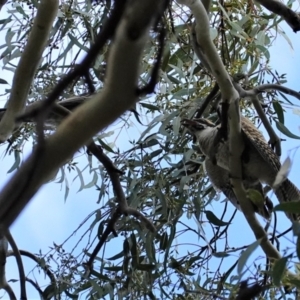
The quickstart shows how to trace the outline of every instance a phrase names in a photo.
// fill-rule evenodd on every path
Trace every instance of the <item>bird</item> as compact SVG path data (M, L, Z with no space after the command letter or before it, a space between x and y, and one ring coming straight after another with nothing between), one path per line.
M230 181L230 177L229 172L225 169L220 167L216 164L212 162L212 160L206 157L203 163L204 169L211 182L216 191L221 191L226 197L233 205L237 209L241 211L241 208L238 200L234 192ZM263 185L259 182L253 185L252 182L246 181L248 180L243 180L243 183L246 190L251 189L257 191L261 195L262 195L261 199L264 200L259 203L251 201L255 212L262 216L264 219L269 220L271 216L271 213L273 208L273 204L269 197L264 196Z
M275 181L278 173L280 171L281 165L279 158L268 144L261 132L258 130L250 120L242 116L241 121L242 135L245 147L241 158L243 182L250 187L259 187L259 184L265 184L272 188L280 203L292 201L300 201L300 191L288 178L284 178L280 183L275 185ZM230 153L228 139L222 135L219 124L218 126L206 119L183 119L182 123L196 138L202 153L211 160L211 163L216 165L226 171L230 175L229 161ZM286 214L293 221L298 221L300 216L296 214ZM214 178L211 182L219 180Z

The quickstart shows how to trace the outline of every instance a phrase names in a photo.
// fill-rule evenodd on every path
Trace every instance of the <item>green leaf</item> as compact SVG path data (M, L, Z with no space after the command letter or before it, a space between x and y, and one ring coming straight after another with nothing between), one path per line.
M144 148L151 147L156 145L160 143L159 142L155 137L158 137L156 136L158 135L154 134L152 135L151 135L145 138L145 140L141 143L141 147Z
M242 272L245 265L247 261L250 256L254 251L260 244L261 240L260 239L256 241L248 246L246 250L244 251L239 259L237 267L237 271L240 276L242 275Z
M19 167L21 161L20 152L21 151L16 150L14 151L15 161L13 165L7 172L7 173L11 173L12 172Z
M160 111L160 108L157 106L151 104L140 102L139 104L144 107L147 108L152 111Z
M99 224L97 232L97 236L99 240L100 240L103 233L104 227L104 223L106 222L102 221L99 223ZM97 217L96 215L96 219L97 221Z
M265 200L261 193L258 191L253 189L249 189L246 191L247 195L254 204L260 209L262 209L264 205Z
M298 201L291 201L289 202L281 203L275 206L273 210L276 211L283 211L289 213L296 213L294 214L300 213L300 202Z
M87 47L79 43L79 41L77 37L75 37L69 33L68 32L68 36L72 42L82 50L86 52L90 51L89 50Z
M9 83L5 80L0 78L0 84L7 84Z
M274 187L277 187L286 179L291 168L292 162L290 158L291 157L287 157L283 163L282 164L278 173L277 174L273 184ZM295 199L290 199L288 200L292 201Z
M75 168L78 174L78 175L80 182L80 187L78 191L78 192L82 190L84 187L85 186L84 181L83 175L81 171L77 166L76 164L75 167Z
M290 257L284 257L282 258L277 260L274 265L272 273L273 281L276 286L280 286L280 283L285 270L286 270L286 265L289 258Z
M125 256L128 256L130 249L130 244L127 238L124 240L123 247L123 251Z
M46 299L51 299L55 294L56 296L56 288L55 284L50 284L50 285L46 287L43 294Z
M108 260L116 260L120 258L124 257L124 252L122 249L122 251L115 255L109 258L106 259Z
M256 45L256 48L258 48L266 58L268 61L270 58L270 54L267 48L263 46L259 45Z
M98 176L96 172L94 172L94 174L93 178L90 183L86 184L83 188L83 189L87 189L92 187L96 185L97 184Z
M159 249L164 251L166 249L168 241L168 236L167 232L165 232L161 235L160 240Z
M148 258L150 262L155 264L156 263L155 254L155 248L153 242L153 235L149 232L146 237L146 243L145 248L147 255Z
M276 126L278 129L280 131L287 136L294 139L300 139L300 137L290 132L288 128L286 126L279 122L275 121L276 122Z
M130 251L131 249L132 264L133 268L137 268L136 267L138 263L138 251L137 247L136 238L134 233L132 233L130 237L132 245L131 244L131 248Z
M281 105L278 101L274 101L272 102L273 106L274 109L277 114L279 121L282 124L284 124L284 113Z
M115 153L113 149L108 145L104 142L103 141L102 139L98 139L99 142L103 148L109 152L114 153Z
M288 279L288 283L294 286L299 289L300 289L300 280L298 279Z
M205 212L207 218L209 222L217 226L225 226L230 224L229 222L225 222L217 218L215 214L211 211L207 210Z
M177 117L173 119L173 132L175 136L178 136L180 128L181 128L181 118L182 117L178 116Z
M213 255L213 256L218 258L222 258L230 256L228 253L224 252L216 252L211 254Z
M299 237L300 235L300 223L297 221L293 221L292 223L292 227L293 235Z
M69 193L70 187L69 189L69 184L67 179L66 177L64 181L65 185L65 191L64 196L64 200L65 202L67 198Z
M162 153L163 150L161 149L157 149L159 150L156 150L150 153L150 159L152 159Z

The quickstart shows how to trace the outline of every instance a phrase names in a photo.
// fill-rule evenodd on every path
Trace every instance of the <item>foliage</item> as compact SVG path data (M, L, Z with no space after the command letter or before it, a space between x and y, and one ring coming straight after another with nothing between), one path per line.
M167 32L159 79L153 94L143 97L136 107L137 114L128 112L114 124L96 136L95 140L123 174L119 177L129 206L143 213L158 230L153 234L138 220L130 216L122 216L116 224L117 238L110 234L94 262L94 267L88 278L84 277L84 262L88 260L111 215L117 205L107 170L87 153L79 161L75 158L66 163L58 172L53 180L65 187L65 200L68 201L69 180L73 177L80 182L80 190L89 189L98 194L99 209L86 218L89 229L86 233L84 251L67 249L62 245L54 245L52 252L39 254L40 267L48 266L55 279L44 291L44 295L53 296L57 298L76 299L82 294L89 299L99 299L103 297L133 299L148 298L157 299L228 299L238 293L241 278L250 278L250 283L271 284L262 298L279 299L283 292L282 283L298 287L300 283L298 276L290 281L284 274L286 265L298 260L296 252L289 250L273 267L269 260L262 261L256 258L251 266L247 267L247 260L260 243L250 237L249 244L234 248L231 244L234 237L227 234L236 213L230 214L227 202L218 201L220 196L211 185L202 168L203 157L192 143L192 139L181 126L181 119L192 117L214 86L215 80L195 57L190 39L190 29L193 19L188 10L173 2L163 16ZM212 2L210 20L211 28L210 35L227 70L233 76L240 73L249 74L243 88L252 88L265 83L286 84L286 74L278 74L269 64L270 56L269 50L278 35L284 36L288 43L293 45L280 26L281 18L267 11L252 1ZM88 51L109 15L114 1L69 1L60 2L59 12L50 34L49 43L33 82L27 104L44 99L57 83ZM37 0L14 0L6 5L8 12L0 22L0 29L5 38L0 45L3 71L14 72L31 28L37 5ZM264 110L270 121L283 133L292 138L300 138L288 130L284 124L286 115L283 106L294 104L281 91L266 91L261 98ZM22 161L22 150L25 144L36 140L35 126L25 122L13 135L6 150L8 154L15 156L15 162L10 171L18 168ZM141 86L149 81L159 46L156 34L154 30L144 52L139 79ZM99 52L90 72L96 91L101 91L105 84L105 72L110 46L109 41ZM59 101L90 92L83 78L80 78L65 89ZM254 108L249 101L242 100L241 107L244 114L255 120ZM215 121L218 117L212 104L210 111L204 115ZM127 130L129 143L123 146L123 136ZM117 248L110 247L113 239L117 240ZM213 210L215 206L222 207L223 212ZM9 95L11 88L6 88L5 95ZM57 262L56 266L51 263L54 256ZM52 128L47 131L48 136L54 132ZM141 134L129 134L137 129ZM277 234L273 233L273 244ZM299 253L298 243L294 245Z

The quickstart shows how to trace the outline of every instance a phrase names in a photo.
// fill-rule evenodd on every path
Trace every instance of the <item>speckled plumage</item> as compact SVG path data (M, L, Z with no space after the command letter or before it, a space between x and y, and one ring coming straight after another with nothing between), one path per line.
M273 185L281 166L279 158L270 147L261 133L252 123L252 122L244 117L241 118L242 132L244 138L245 148L242 157L242 168L244 185L251 187L256 186L260 189L258 185L265 184L273 188L279 202L296 201L300 201L300 191L289 179L285 179L279 186L275 187ZM196 137L199 143L199 146L204 155L209 158L211 162L227 172L229 177L229 159L230 155L228 142L219 134L219 126L215 126L202 119L197 120L187 120L185 125ZM212 183L220 181L220 178L216 177L207 173ZM287 215L292 220L299 219L299 216L293 215ZM228 193L221 188L216 186L222 190L224 194ZM229 178L223 182L230 182ZM232 196L230 200L236 198ZM217 172L215 176L219 176ZM224 173L221 174L224 178Z
M230 179L229 172L215 164L208 158L205 158L204 164L205 170L212 184L217 191L221 191L234 206L239 210L241 210L240 204L235 195L231 184ZM270 218L271 211L270 210L273 206L271 200L267 197L265 197L265 203L259 207L252 202L255 211L260 215L266 219ZM245 189L253 189L257 191L263 195L263 188L261 183L253 184L247 180L243 180L243 182Z

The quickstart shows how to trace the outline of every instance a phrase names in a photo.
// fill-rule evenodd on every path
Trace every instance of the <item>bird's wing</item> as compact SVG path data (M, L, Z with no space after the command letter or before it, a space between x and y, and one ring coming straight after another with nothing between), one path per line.
M268 144L263 136L259 130L251 123L252 125L249 124L250 121L245 122L242 118L242 130L245 135L246 141L250 142L250 143L258 152L269 165L273 168L274 172L278 172L279 171L281 166L280 161L278 157Z

